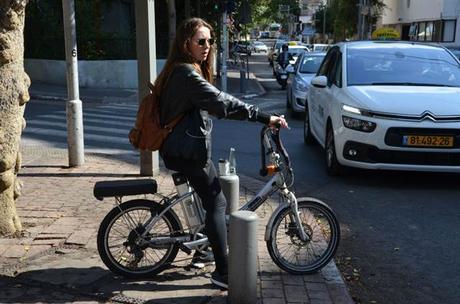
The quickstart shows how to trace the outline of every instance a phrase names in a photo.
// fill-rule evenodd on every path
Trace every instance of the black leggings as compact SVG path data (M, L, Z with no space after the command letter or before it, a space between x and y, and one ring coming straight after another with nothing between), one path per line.
M227 230L225 220L226 200L222 192L218 176L214 164L209 160L206 166L202 168L189 164L182 166L180 171L188 180L201 199L203 206L206 211L205 228L206 234L210 242L213 252L216 264L217 271L221 274L228 274L227 241Z

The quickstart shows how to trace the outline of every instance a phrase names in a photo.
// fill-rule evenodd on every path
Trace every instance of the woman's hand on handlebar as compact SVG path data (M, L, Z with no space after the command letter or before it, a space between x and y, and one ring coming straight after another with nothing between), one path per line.
M283 115L279 116L272 115L270 118L270 121L269 126L272 127L283 128L287 128L289 129L288 123L287 122Z

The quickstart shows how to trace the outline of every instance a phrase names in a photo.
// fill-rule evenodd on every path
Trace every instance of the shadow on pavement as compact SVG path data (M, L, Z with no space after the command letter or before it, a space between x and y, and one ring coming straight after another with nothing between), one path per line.
M79 302L91 300L95 301L110 301L130 303L204 303L221 290L213 288L205 274L184 273L182 267L173 267L149 280L142 281L138 280L130 280L114 276L111 272L100 267L78 268L71 267L59 268L52 268L26 271L14 277L0 276L0 295L1 303L48 303ZM207 293L202 293L203 289L210 289Z

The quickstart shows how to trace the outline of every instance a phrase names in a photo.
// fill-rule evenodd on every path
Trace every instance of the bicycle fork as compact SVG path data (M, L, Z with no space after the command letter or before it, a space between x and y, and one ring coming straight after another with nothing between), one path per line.
M299 234L300 239L304 242L306 242L310 240L308 235L306 234L300 218L300 213L298 210L298 205L297 200L294 194L286 188L281 191L283 195L288 201L288 203L292 211L292 215L290 215L291 220L293 220L296 224Z

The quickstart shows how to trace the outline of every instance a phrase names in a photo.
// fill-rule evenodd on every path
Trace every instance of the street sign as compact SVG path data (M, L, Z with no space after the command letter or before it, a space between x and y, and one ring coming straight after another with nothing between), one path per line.
M316 32L316 30L314 28L310 27L305 27L302 32L302 35L305 36L313 36Z

